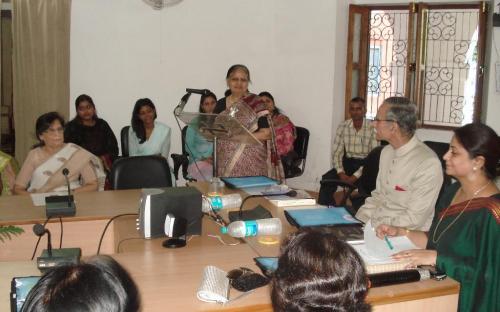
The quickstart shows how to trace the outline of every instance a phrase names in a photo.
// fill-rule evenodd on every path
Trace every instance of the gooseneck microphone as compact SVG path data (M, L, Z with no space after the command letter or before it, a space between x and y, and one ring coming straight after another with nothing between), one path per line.
M186 92L189 93L191 93L203 95L208 95L210 92L210 90L206 89L198 89L186 88Z
M68 195L58 195L48 196L45 198L46 206L46 216L51 217L74 216L76 213L76 208L73 197L71 193L69 178L69 171L67 168L63 168L62 173L64 176L67 188Z
M52 257L52 252L51 235L50 231L43 226L42 224L38 223L37 223L33 226L33 230L34 234L40 237L41 237L45 234L47 234L47 251L48 257Z
M180 115L188 101L191 95L191 93L189 92L182 97L179 103L174 110L174 115L178 117Z

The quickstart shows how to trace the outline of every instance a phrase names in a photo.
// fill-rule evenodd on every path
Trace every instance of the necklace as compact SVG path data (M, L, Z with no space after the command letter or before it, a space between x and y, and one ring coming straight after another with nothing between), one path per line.
M436 233L446 213L450 207L449 205L442 214L442 215L437 224L434 230L432 238L433 243L436 244L447 230L453 226L456 222L466 210L473 199L490 184L491 181L489 181L484 185L482 186L474 192L472 197L470 198L465 206L460 212L457 216L439 235L436 240Z

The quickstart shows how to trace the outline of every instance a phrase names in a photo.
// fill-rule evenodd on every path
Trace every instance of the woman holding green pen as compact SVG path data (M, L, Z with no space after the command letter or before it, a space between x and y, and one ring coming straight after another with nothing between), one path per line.
M397 253L392 258L399 260L409 260L412 266L425 265L433 265L460 283L459 311L500 311L500 280L499 276L500 268L500 192L493 181L500 154L500 143L497 134L489 127L483 124L476 123L466 125L455 130L448 152L443 157L446 162L446 173L454 177L458 182L447 188L436 208L436 213L429 232L416 231L382 224L376 228L377 236L383 238L406 235L417 246L426 249L408 250Z

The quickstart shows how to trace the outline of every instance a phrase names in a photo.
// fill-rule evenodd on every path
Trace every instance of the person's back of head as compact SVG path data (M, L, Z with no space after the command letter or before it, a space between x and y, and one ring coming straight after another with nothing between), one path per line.
M394 96L387 98L383 101L383 104L388 104L389 106L386 117L391 120L395 120L404 134L409 137L413 136L416 130L417 124L417 108L415 104L405 97Z
M370 306L365 301L368 280L362 261L353 248L346 243L337 239L332 233L316 229L306 229L290 234L283 243L281 249L281 254L278 261L278 267L273 276L271 298L274 311L285 311L289 312L300 311L370 311Z
M65 265L49 270L30 291L22 308L22 312L41 311L54 312L59 311L92 312L90 311L128 312L139 311L140 305L140 297L137 287L125 269L112 258L108 256L98 256L85 263L74 265Z

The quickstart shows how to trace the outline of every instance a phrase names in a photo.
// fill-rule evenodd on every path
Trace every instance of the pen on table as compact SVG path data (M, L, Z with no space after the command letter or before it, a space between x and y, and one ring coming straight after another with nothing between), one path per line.
M388 235L384 235L384 239L386 242L388 246L391 250L394 249L393 245L392 245L387 236Z

